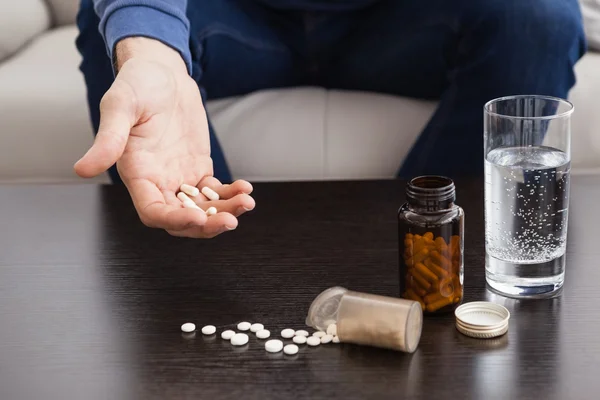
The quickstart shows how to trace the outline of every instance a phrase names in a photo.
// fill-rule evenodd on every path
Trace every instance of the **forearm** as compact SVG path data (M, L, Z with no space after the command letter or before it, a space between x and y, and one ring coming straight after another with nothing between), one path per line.
M150 52L155 51L156 57L165 56L166 61L170 62L169 54L177 52L187 68L187 72L191 72L191 56L189 46L189 22L185 14L187 0L94 0L95 9L100 18L100 31L105 41L108 55L115 63L116 71L129 58L135 54L150 58ZM155 41L162 42L174 50L170 52ZM154 40L132 40L135 38L148 38Z

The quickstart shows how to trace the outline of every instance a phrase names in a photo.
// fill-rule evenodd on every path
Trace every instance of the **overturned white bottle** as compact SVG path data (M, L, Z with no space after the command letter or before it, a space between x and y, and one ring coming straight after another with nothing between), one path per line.
M341 287L333 287L326 290L316 297L310 307L306 321L307 325L318 330L327 330L328 326L334 323L337 325L337 336L342 343L351 343L395 350L410 353L415 351L420 340L422 330L423 318L422 308L418 302L399 298L389 297L351 291Z

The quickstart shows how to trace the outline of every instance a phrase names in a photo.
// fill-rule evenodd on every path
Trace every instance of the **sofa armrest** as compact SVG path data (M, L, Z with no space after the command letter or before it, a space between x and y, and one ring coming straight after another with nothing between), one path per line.
M50 15L49 10L44 0L20 0L18 1L0 1L0 62L10 57L32 39L50 27Z
M580 0L586 35L590 49L600 51L600 0Z

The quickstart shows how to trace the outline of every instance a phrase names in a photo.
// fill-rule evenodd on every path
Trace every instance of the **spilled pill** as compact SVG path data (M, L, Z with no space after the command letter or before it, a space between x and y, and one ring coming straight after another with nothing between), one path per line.
M216 327L212 325L207 325L202 328L202 333L205 335L211 335L215 333L216 331Z
M231 340L234 335L236 334L235 331L231 330L226 330L221 333L221 338L225 340Z
M293 355L298 353L298 346L297 346L293 344L287 344L283 349L284 353L288 355Z
M269 337L270 337L270 331L264 329L257 332L256 333L257 338L261 339L265 339Z
M248 335L243 333L236 333L231 339L231 344L235 346L240 346L244 345L248 343L249 339Z
M335 324L330 324L327 329L327 334L329 335L336 336L337 334L337 325Z
M251 326L251 323L249 322L241 322L237 325L237 329L241 331L246 331L250 330Z
M184 323L181 327L181 329L182 331L187 333L195 331L195 324L191 323Z
M321 343L320 338L313 336L312 336L308 338L306 342L309 346L319 346Z
M338 336L334 336L332 340L332 343L340 343L340 340Z
M188 195L193 197L198 196L200 192L198 188L191 185L186 184L182 184L180 187L180 191L181 191Z
M283 348L283 343L281 340L273 339L274 340L270 340L265 343L265 350L271 353L275 353L280 352Z
M250 328L251 332L256 333L262 330L264 330L264 325L259 323L253 323Z
M294 337L295 333L296 332L292 329L285 329L281 331L281 336L284 338L288 339Z
M298 330L295 332L295 336L302 336L307 337L309 336L309 332L305 330Z
M304 336L296 336L293 338L293 342L297 344L305 344L307 342L307 338Z
M210 216L213 215L215 215L217 213L217 209L214 207L210 207L206 210L206 214Z
M331 335L325 335L320 339L320 343L322 344L326 344L331 342L333 340L333 336Z
M209 200L214 201L218 200L221 198L220 197L215 191L210 188L205 186L206 187L203 187L201 191Z
M313 337L319 338L319 339L326 335L326 333L322 331L318 331L313 333Z

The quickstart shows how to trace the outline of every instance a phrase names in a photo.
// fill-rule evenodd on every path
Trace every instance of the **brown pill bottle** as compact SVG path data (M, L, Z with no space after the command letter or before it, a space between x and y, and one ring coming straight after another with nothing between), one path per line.
M406 203L402 205L398 212L400 289L401 297L419 302L424 313L439 313L453 311L461 304L463 297L464 267L463 261L464 239L464 212L455 202L456 198L455 185L451 179L441 176L422 176L412 179L408 184L406 190Z

